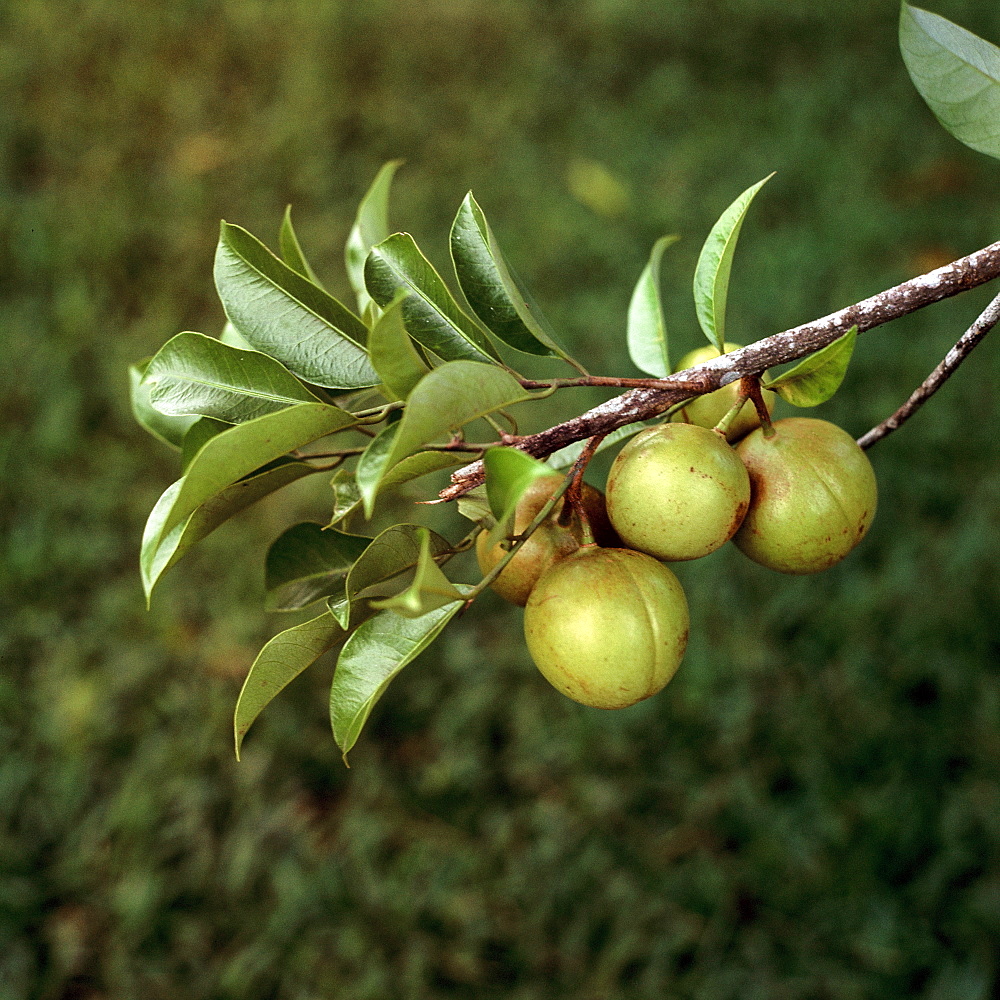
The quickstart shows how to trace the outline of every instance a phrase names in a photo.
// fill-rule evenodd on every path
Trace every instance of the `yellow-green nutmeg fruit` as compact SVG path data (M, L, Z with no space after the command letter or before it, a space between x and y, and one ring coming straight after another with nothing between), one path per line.
M577 550L582 543L580 522L574 517L564 526L557 523L566 498L561 498L548 516L516 553L491 586L504 599L523 607L540 575L558 560ZM526 529L563 481L563 476L555 474L536 479L523 494L516 507L513 532L517 535ZM595 540L600 545L616 545L620 542L609 522L603 493L584 483L580 496ZM482 532L477 539L476 551L478 563L485 576L507 553L501 544L487 545L488 532Z
M710 428L716 426L735 404L738 398L739 384L739 379L713 392L694 398L674 416L674 421L683 421ZM726 433L727 441L736 442L761 424L752 402L747 400ZM708 345L685 354L674 370L680 371L720 356L719 351L713 346ZM773 412L777 397L774 392L763 390L762 396L769 413ZM743 345L728 342L724 344L726 353L736 350Z
M741 524L750 500L750 482L742 462L718 432L693 424L669 423L641 431L621 450L611 467L607 482L607 510L613 526L627 546L667 561L691 560L709 554L730 539Z
M524 619L526 642L533 660L547 680L562 693L583 704L606 709L624 708L659 692L674 675L684 655L689 631L689 612L684 592L674 573L654 559L634 550L585 546L553 566L539 580L529 598Z
M877 506L877 486L873 469L865 453L848 433L830 422L811 418L788 418L774 422L774 435L766 438L761 429L752 433L737 446L737 452L749 471L751 486L751 506L734 542L749 558L773 570L793 574L806 574L823 570L839 562L862 540L870 525Z

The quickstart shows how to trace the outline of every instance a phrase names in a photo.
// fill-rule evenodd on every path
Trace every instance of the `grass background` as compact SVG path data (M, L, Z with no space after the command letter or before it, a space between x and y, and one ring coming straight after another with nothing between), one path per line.
M656 236L679 231L663 279L678 353L698 344L688 281L709 225L740 190L775 169L744 230L731 293L730 336L743 343L827 312L994 240L998 232L997 164L965 150L938 127L911 87L895 46L896 5L885 0L684 0L655 4L631 0L164 0L157 4L24 0L0 4L0 349L4 374L0 491L0 998L550 998L923 998L969 1000L995 996L1000 925L1000 675L998 342L986 341L923 414L872 451L883 499L871 536L844 564L813 580L771 575L728 549L680 569L693 611L692 643L682 671L660 697L607 714L567 702L538 677L519 639L519 613L487 598L391 687L345 771L330 737L324 701L331 665L320 663L268 709L234 763L230 710L254 650L285 622L261 613L263 547L294 518L324 516L324 491L279 496L221 530L173 571L147 614L135 566L142 523L178 461L134 426L128 413L125 368L183 328L215 332L223 322L210 277L219 217L244 225L273 244L284 205L293 202L302 243L336 292L347 294L339 257L358 200L382 160L403 157L393 218L444 264L446 226L470 186L547 313L594 371L634 374L623 348L623 317L632 285ZM900 403L989 299L985 288L862 337L843 392L818 413L858 435ZM1000 13L980 0L935 0L935 10L1000 43ZM567 416L602 396L559 398Z

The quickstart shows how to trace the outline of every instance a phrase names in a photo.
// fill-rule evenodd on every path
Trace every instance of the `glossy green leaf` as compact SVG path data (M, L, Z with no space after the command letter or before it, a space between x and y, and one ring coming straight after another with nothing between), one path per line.
M799 362L796 366L773 380L764 382L764 387L775 392L788 402L798 407L812 407L820 404L832 397L842 383L855 346L857 327L853 326L846 333L830 344Z
M153 407L150 401L150 387L142 382L150 359L128 367L131 409L134 417L141 427L161 442L175 448L180 448L185 434L192 424L198 419L196 415L170 416L161 413Z
M449 581L435 561L431 548L429 531L425 528L419 531L420 551L412 583L407 589L389 598L370 602L372 607L381 610L392 610L405 617L416 618L463 597Z
M402 304L402 318L407 330L414 339L445 361L467 360L494 364L494 353L484 332L461 310L438 273L423 255L409 234L397 233L373 247L365 264L365 278L369 294L380 306L385 307L402 291L406 294Z
M450 239L450 250L458 282L472 310L489 330L499 339L515 349L528 354L548 356L566 356L551 327L519 278L507 262L481 209L470 192L464 200L453 223Z
M254 473L296 448L351 425L352 417L341 409L318 403L302 403L230 428L207 441L196 454L183 478L170 488L175 490L167 503L168 490L154 508L146 525L140 558L147 595L168 564L160 550L170 543L176 529L181 528L197 509L238 481Z
M760 189L772 177L773 173L742 193L726 210L712 228L699 256L694 277L694 296L698 320L707 338L720 352L724 354L725 332L725 318L731 269L736 246L743 222L752 200Z
M990 43L937 14L903 3L901 8L899 40L902 57L915 87L943 126L964 144L995 158L1000 158L1000 48Z
M362 500L360 492L357 486L353 471L342 467L338 468L331 479L330 484L333 495L333 501L331 519L327 527L331 528L339 524L353 526L354 514L361 512Z
M279 633L263 647L250 669L239 695L234 714L234 728L236 755L238 761L243 740L250 727L266 706L293 680L322 655L334 647L346 634L334 617L327 611L313 619Z
M370 543L370 539L343 533L312 522L303 522L288 529L271 544L265 560L265 585L268 611L294 611L307 606L317 600L343 594L344 582L350 569Z
M231 423L247 421L301 402L318 402L318 398L276 360L262 353L236 349L199 333L185 332L172 337L148 363L144 380L150 388L150 403L162 413L171 415L194 414L208 416Z
M405 399L419 381L430 369L418 353L403 322L402 305L406 297L405 291L387 305L384 312L375 322L371 330L368 343L371 362L386 388L394 399Z
M360 319L332 297L277 258L259 241L244 229L223 222L215 262L215 282L226 314L238 331L254 348L278 360L293 373L308 382L329 388L358 388L376 384L379 378L371 366L364 344L368 333Z
M388 206L392 181L397 170L403 161L393 160L383 165L360 203L354 224L348 237L345 248L345 258L348 277L356 295L359 313L363 316L374 304L369 296L365 281L365 262L372 247L386 239L390 234L388 219Z
M291 220L291 211L292 207L289 203L286 207L279 234L279 246L282 258L288 266L314 284L322 289L323 287L309 263L304 254Z
M413 524L399 524L388 528L376 536L357 560L348 574L344 595L328 602L328 607L346 627L353 616L355 602L361 600L377 599L394 596L407 588L420 559L422 535L427 529ZM450 542L431 530L428 537L431 555L436 558L451 551Z
M148 603L157 582L190 548L227 520L271 493L317 471L305 463L293 461L281 461L257 474L241 479L210 497L164 533L161 528L173 509L185 480L179 480L169 486L151 512L142 541L140 564L143 585Z
M330 696L330 715L334 737L345 758L355 744L374 706L395 676L433 642L448 623L463 606L463 600L457 600L416 618L406 618L390 610L382 611L359 626L345 644L338 659ZM458 585L459 592L464 595L472 588Z
M660 288L660 275L663 252L680 238L676 234L659 238L654 245L648 262L642 272L634 289L628 310L627 331L627 341L630 358L639 369L657 378L666 377L671 371L667 329Z
M196 419L184 436L182 447L182 470L186 472L189 465L203 445L211 438L230 428L231 424L208 417L201 417Z

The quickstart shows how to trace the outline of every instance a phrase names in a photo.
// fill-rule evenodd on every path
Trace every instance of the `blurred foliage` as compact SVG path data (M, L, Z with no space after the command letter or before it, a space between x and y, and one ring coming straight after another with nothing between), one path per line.
M664 296L678 355L698 344L689 276L710 223L747 183L777 169L746 224L735 266L728 330L741 343L822 314L996 239L1000 223L995 164L964 149L939 128L910 85L895 45L895 2L759 0L367 0L165 0L157 4L24 0L0 4L0 225L0 349L3 353L0 617L0 997L7 998L574 998L985 998L996 995L1000 907L1000 592L1000 446L996 381L1000 343L988 340L922 414L872 452L884 498L871 535L847 562L817 579L777 578L727 550L680 569L693 610L692 646L678 676L661 696L617 714L585 709L558 696L535 672L519 640L519 612L486 599L394 684L345 771L324 718L329 663L298 680L262 717L237 766L231 751L231 705L256 646L277 627L261 614L263 545L291 522L326 511L329 493L310 485L223 529L169 579L147 616L135 562L143 519L177 462L130 421L124 369L182 329L219 329L210 265L220 216L274 238L286 202L294 203L301 240L335 293L347 295L340 252L358 200L382 160L403 156L394 218L445 264L447 223L471 186L536 298L594 372L635 374L624 349L624 308L654 240L667 231L684 235L666 264ZM819 413L859 434L900 403L988 299L983 289L862 337L842 392ZM973 0L938 0L935 10L1000 41L998 7ZM583 392L550 403L551 419L603 398Z

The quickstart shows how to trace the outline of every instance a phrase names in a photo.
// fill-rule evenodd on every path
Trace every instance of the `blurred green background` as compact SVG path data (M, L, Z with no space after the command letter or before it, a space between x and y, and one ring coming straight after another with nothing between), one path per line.
M179 463L130 421L125 369L183 328L215 333L223 323L210 275L219 218L242 224L272 244L288 201L307 251L335 292L347 295L340 254L358 199L384 159L403 157L393 219L445 265L447 224L470 186L548 315L595 372L635 374L623 349L623 312L654 238L681 232L663 276L678 353L699 344L689 286L698 248L713 220L743 188L776 169L744 228L731 297L730 337L743 343L823 314L997 239L999 164L967 151L939 128L910 85L895 44L896 4L887 0L673 0L162 0L158 4L25 0L0 4L0 297L3 376L0 634L0 998L18 998L500 998L926 998L972 1000L996 996L1000 931L1000 448L996 383L1000 335L986 341L928 408L871 452L883 496L872 534L845 563L818 578L780 578L727 549L681 570L695 621L683 669L662 695L617 714L583 708L555 694L534 670L520 640L520 614L488 596L390 688L345 770L328 731L325 696L332 664L322 661L271 705L233 761L230 711L258 645L289 622L261 613L264 546L292 520L327 514L325 488L280 496L224 528L171 573L147 614L136 568L142 522ZM842 393L816 413L860 434L901 402L990 298L984 288L862 337ZM1000 9L982 0L935 0L933 9L1000 43ZM565 416L604 397L559 397Z

